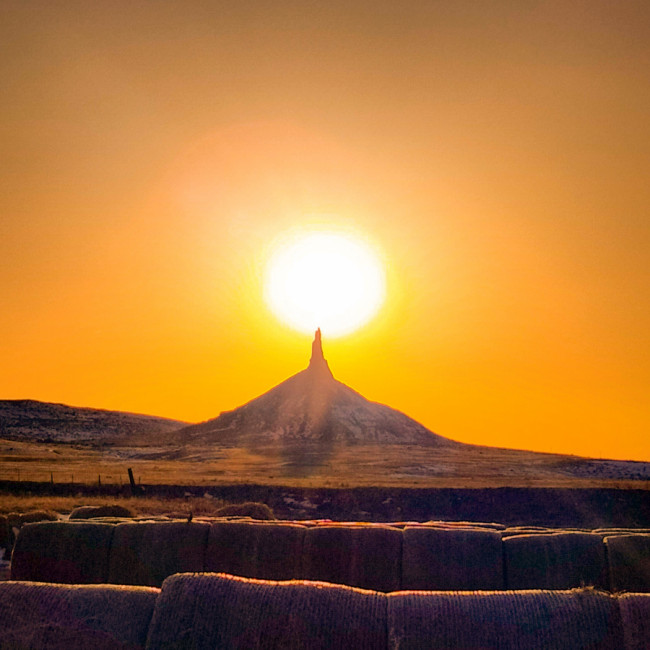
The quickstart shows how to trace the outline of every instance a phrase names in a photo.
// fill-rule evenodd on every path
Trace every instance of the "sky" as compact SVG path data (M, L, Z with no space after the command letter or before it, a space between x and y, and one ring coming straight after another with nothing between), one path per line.
M353 334L322 340L334 376L370 399L397 408L439 434L469 443L650 462L650 5L644 1L345 2L3 1L0 7L0 398L39 400L152 414L196 422L239 406L307 366L312 337L293 330L273 315L263 299L264 269L276 241L295 229L345 229L377 250L387 275L386 301L375 318Z

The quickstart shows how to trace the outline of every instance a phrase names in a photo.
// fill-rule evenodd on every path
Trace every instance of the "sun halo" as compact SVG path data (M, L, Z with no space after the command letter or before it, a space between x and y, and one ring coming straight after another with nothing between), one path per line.
M267 263L264 278L264 297L271 311L283 322L300 332L309 333L320 327L325 335L333 338L349 334L369 321L378 311L384 300L386 288L384 269L376 252L362 238L346 233L323 230L297 232L274 247Z

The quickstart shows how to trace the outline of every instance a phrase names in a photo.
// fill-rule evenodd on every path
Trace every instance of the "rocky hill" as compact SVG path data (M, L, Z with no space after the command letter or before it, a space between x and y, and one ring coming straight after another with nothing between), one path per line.
M61 404L49 403L32 400L0 400L0 438L34 442L78 443L97 443L110 442L116 438L127 439L134 436L165 434L183 427L188 423L154 416L88 408L74 407Z
M402 413L382 404L372 402L334 378L323 355L319 329L312 345L312 355L308 367L257 398L234 410L226 412L211 420L184 428L172 434L171 438L179 443L188 444L230 443L236 445L245 445L337 443L394 445L398 444L445 448L463 446L462 444L436 434Z

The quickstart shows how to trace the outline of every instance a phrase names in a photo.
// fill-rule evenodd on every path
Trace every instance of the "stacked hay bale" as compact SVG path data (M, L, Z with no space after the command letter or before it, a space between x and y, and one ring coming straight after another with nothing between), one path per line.
M650 643L650 594L623 594L618 599L622 621L624 640L624 647L628 650L647 650Z
M153 523L124 523L115 525L109 561L108 582L115 584L140 585L159 587L167 576L180 572L198 572L203 570L209 528L208 524L193 522L155 522Z
M92 585L76 586L48 585L17 582L0 583L0 647L9 649L28 648L63 648L67 650L93 648L144 648L147 634L159 590L139 587L96 586Z
M209 532L205 557L205 571L227 573L252 578L283 580L288 580L300 577L305 527L293 524L284 524L280 525L255 522L222 521L211 524Z
M650 592L650 535L641 534L605 537L609 567L610 586L613 591Z
M503 589L503 565L501 536L499 532L482 529L464 529L448 530L431 527L415 527L407 526L403 532L402 573L402 589L450 590Z
M13 580L25 580L74 584L95 584L107 582L109 553L114 526L107 524L67 522L43 522L28 524L22 527L17 538L12 557L11 576Z
M340 648L379 650L386 647L386 599L382 594L345 587L317 583L260 581L217 574L206 574L198 576L178 575L166 579L154 613L147 645L154 648L166 647L173 640L174 647L247 649L256 648Z
M18 523L21 526L27 523L31 523L45 521L54 521L58 520L58 515L52 511L46 510L35 510L20 514L16 513L10 513L7 517L11 520Z
M447 592L429 593L412 593L404 592L388 595L388 645L393 648L439 648L464 650L484 648L543 650L550 648L586 648L606 650L620 650L622 635L620 616L615 598L593 590L572 591L541 591L470 593Z
M307 529L304 542L302 576L307 579L341 584L380 591L393 591L399 589L401 585L402 532L398 529L377 525L323 525Z
M503 540L505 564L505 580L507 589L568 589L584 586L594 586L607 589L609 584L607 572L607 563L604 545L600 536L595 534L569 532L538 535L524 535L508 537Z
M6 529L8 537L8 547L9 551L13 548L18 532L24 524L45 521L56 521L58 518L57 514L51 511L43 510L36 510L25 513L11 512L6 515Z
M123 506L116 504L109 504L98 506L80 506L73 509L69 516L69 520L81 519L85 519L105 517L124 518L132 518L135 516L132 510Z

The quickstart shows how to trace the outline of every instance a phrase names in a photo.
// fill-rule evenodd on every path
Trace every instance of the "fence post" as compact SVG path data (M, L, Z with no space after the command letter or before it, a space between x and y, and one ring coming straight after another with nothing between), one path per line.
M132 495L136 495L138 491L132 470L131 468L128 468L128 473Z

